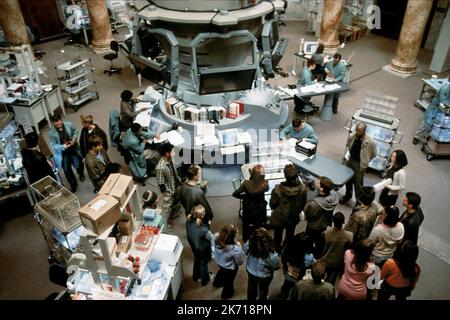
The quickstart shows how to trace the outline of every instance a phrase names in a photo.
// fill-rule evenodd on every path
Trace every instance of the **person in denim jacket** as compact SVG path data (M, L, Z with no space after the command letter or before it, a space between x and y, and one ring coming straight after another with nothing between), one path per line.
M273 240L266 229L262 228L258 228L244 245L244 251L247 255L247 270L248 276L247 299L250 300L256 300L258 295L258 300L267 300L269 286L273 278L274 271L280 268L280 258L274 248Z

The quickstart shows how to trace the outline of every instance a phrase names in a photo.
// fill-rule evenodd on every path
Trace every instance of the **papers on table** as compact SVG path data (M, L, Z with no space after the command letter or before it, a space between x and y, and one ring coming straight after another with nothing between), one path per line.
M309 93L322 93L339 89L341 87L338 83L330 84L316 83L311 85L300 87L300 93L306 94Z
M341 86L339 84L335 83L333 84L328 84L324 86L324 88L326 91L330 91L335 90L341 88Z
M194 131L196 135L194 138L194 144L197 146L204 146L219 145L220 143L219 139L215 136L215 125L213 124L199 124L195 126L195 131Z
M207 136L197 136L194 138L194 142L196 146L204 146L219 145L220 143L219 139L214 135L211 135Z
M246 132L239 132L238 135L238 143L241 144L251 144L252 142L252 137L250 133Z
M136 117L135 122L139 123L142 127L148 127L151 119L151 111L149 110L150 111L146 111L139 113Z
M313 149L317 146L316 145L309 142L305 140L301 140L303 141L300 141L299 145L304 148L307 149Z
M321 93L325 91L323 84L317 83L310 85L301 87L300 90L300 92L305 94L306 93Z
M184 138L180 135L178 131L172 130L171 131L162 133L160 134L160 138L158 139L155 138L153 141L155 142L153 143L160 143L165 141L169 141L172 145L177 146L182 144L185 142Z
M239 153L245 152L245 149L243 145L235 145L237 146L225 147L224 147L220 149L222 155L225 155Z
M291 97L292 97L300 92L298 90L297 88L293 89L291 89L287 87L279 87L280 90L285 93Z
M196 125L195 126L195 132L196 136L215 136L215 125L213 124L198 124Z
M136 117L135 122L139 123L142 127L148 127L150 122L150 117L154 107L154 104L153 104L149 102L140 102L135 105L135 110L137 111L146 108L150 109L149 110L139 113Z
M325 79L325 82L332 83L336 82L336 79L332 77L327 76Z

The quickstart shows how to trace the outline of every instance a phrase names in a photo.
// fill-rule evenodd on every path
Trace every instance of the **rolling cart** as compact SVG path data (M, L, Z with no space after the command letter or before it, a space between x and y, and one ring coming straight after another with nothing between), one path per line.
M283 172L285 165L293 163L288 160L284 151L285 144L277 142L278 143L261 143L252 145L250 158L251 162L241 166L241 175L240 179L233 179L233 186L235 190L238 188L243 180L249 180L250 176L251 170L255 165L259 164L264 167L265 177L268 181L269 185L269 189L265 194L265 198L267 202L267 219L268 217L267 226L270 222L271 210L269 204L270 197L273 187L283 181L284 181L284 172ZM239 215L242 218L242 199L240 202Z
M440 88L447 83L448 83L449 80L444 78L440 79L431 78L433 79L422 79L423 83L423 84L419 97L415 103L413 105L424 110L426 110L431 103L432 100Z
M39 225L49 250L49 263L57 262L63 266L67 266L67 263L73 253L81 252L80 241L80 236L82 229L78 211L80 207L78 197L49 176L48 176L30 185L29 189L35 202L34 211L34 216L35 220Z
M440 104L439 108L441 112L440 112L435 116L433 125L430 133L430 137L427 142L422 147L422 151L426 154L426 158L429 162L436 157L439 156L447 157L450 156L450 108Z
M362 122L367 125L366 132L374 141L377 146L377 155L369 164L369 168L379 172L381 177L384 177L386 168L389 163L389 157L393 150L393 145L400 143L404 133L398 131L400 120L394 117L395 103L399 99L375 93L371 93L365 97L363 109L358 109L352 117L347 122L344 128L348 130L348 137L355 131L357 122ZM343 162L345 162L347 153L349 152L347 145L345 148Z

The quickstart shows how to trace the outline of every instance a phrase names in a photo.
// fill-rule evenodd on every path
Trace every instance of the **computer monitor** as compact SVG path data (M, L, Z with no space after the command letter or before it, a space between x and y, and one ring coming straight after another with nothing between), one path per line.
M256 68L251 68L253 69L236 70L213 72L204 73L200 72L199 90L199 94L202 95L226 92L240 91L247 90L251 89L253 82L255 78Z
M149 125L147 129L154 132L158 134L160 134L167 131L171 128L171 126L157 119L153 118L152 117Z
M306 55L312 55L316 50L318 46L318 42L314 41L305 41L303 47L303 53Z

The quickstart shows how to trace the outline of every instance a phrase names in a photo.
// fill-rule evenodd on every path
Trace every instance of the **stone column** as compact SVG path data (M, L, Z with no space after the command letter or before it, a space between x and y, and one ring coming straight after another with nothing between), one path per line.
M345 0L325 0L323 6L319 43L324 44L324 51L331 54L336 52L339 46L339 42L338 38L339 34L339 28L341 20L341 15Z
M24 44L30 44L30 39L26 29L25 24L20 5L18 0L0 0L0 24L3 28L6 40L13 46Z
M93 38L92 42L92 46L95 52L99 53L107 51L110 49L110 43L112 39L112 34L110 25L109 16L105 0L87 0L86 2L87 4L90 20L91 29Z
M409 0L407 6L397 47L395 56L391 61L389 65L384 68L386 70L392 72L397 75L405 77L416 73L417 62L416 58L418 53L424 32L432 6L433 2L432 0Z

